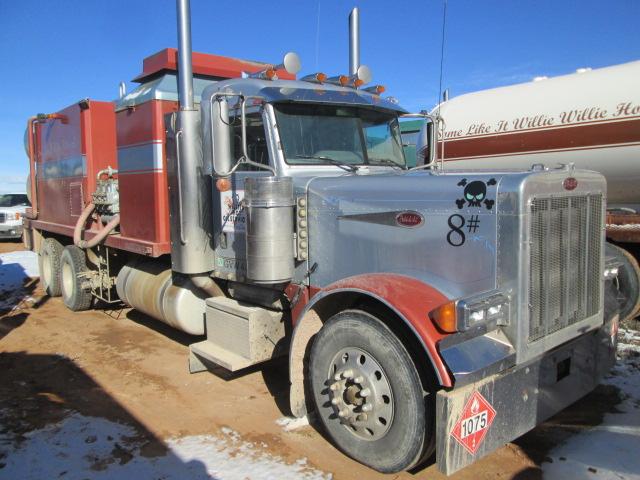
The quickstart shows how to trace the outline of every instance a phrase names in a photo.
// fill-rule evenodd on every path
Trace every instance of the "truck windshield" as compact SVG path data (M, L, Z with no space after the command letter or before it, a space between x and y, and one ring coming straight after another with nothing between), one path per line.
M275 104L275 110L279 133L286 162L295 165L312 164L381 165L405 168L405 162L397 117L391 113L356 107L333 105L295 104Z

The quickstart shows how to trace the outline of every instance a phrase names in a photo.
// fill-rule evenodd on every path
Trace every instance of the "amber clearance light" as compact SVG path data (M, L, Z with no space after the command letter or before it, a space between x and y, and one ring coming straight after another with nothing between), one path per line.
M386 88L382 85L376 85L364 89L364 91L374 94L379 95L385 92Z
M444 304L430 312L429 315L434 324L442 331L449 333L453 333L457 331L457 319L456 302L452 301Z

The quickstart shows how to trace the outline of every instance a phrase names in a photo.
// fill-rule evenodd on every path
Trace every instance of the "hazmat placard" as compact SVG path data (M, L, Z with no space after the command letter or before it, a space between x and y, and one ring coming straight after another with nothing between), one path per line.
M478 391L474 391L464 407L460 418L452 430L451 434L470 454L475 455L494 419L496 415L496 411L482 395Z

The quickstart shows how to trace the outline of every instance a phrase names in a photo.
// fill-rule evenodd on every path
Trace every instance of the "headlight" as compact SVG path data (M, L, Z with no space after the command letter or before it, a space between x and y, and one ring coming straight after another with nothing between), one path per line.
M507 325L509 322L509 298L503 294L495 294L483 297L476 297L457 301L458 319L458 330L462 331L484 324Z
M500 293L486 293L477 296L451 301L444 304L430 312L429 316L439 329L447 333L462 332L483 325L503 326L509 324L510 306L510 300L507 295Z
M21 217L21 213L20 212L16 212L15 215L15 220L20 220Z
M612 279L617 277L619 272L619 267L617 266L612 266L614 267L605 268L603 274L605 280L607 280Z

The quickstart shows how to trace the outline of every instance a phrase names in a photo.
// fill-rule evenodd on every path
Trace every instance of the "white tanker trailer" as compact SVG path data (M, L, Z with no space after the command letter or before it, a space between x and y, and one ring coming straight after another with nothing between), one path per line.
M530 82L470 93L446 100L433 109L432 116L439 118L437 158L448 169L529 169L534 163L553 168L560 164L575 164L576 168L600 171L607 178L607 238L623 248L616 250L626 258L627 267L619 278L626 284L627 298L622 317L632 317L640 307L639 299L640 272L636 261L628 252L638 258L640 251L640 157L640 60L598 69L579 69L575 73L551 78L539 77ZM417 140L417 164L421 164L429 146L420 139L429 137L422 133Z

